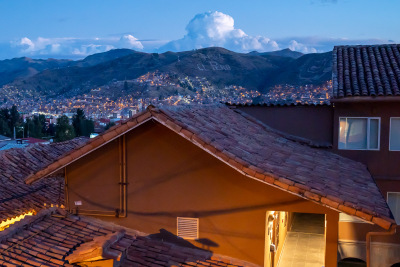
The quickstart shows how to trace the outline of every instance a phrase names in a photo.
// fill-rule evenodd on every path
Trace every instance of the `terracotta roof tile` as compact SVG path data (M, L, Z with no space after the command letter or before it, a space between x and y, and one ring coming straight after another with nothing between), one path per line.
M57 176L39 182L33 185L26 185L23 180L27 175L40 170L45 166L57 159L68 151L78 148L88 140L85 138L79 138L65 142L49 144L33 144L23 148L18 148L2 151L0 153L0 179L1 183L0 188L0 221L14 217L33 209L37 211L43 208L44 203L51 204L58 204L60 205L64 203L63 184L63 179Z
M113 259L120 262L122 266L169 266L173 264L180 266L188 266L192 263L198 266L256 266L253 264L220 255L214 255L210 252L198 249L182 247L152 239L146 236L140 236L133 230L127 229L129 233L124 228L105 222L99 222L95 219L76 216L68 214L63 210L53 208L41 211L36 215L15 224L11 227L0 233L0 264L6 266L13 264L17 266L74 266L78 263L86 260Z
M121 127L128 130L133 129L123 125L128 125L130 121L143 120L151 118L159 122L244 174L303 197L340 211L344 211L338 203L342 203L346 206L351 203L351 207L358 211L356 215L363 219L371 221L373 217L386 218L390 224L395 223L393 219L389 208L365 165L321 149L313 148L301 140L289 138L265 125L252 117L222 105L200 106L190 106L163 108L159 109L152 107L131 120L123 123ZM26 180L29 184L40 179L50 173L55 168L50 165L63 166L60 161L65 162L62 157L57 161L50 162L41 171L29 176ZM90 141L87 146L94 143L102 144L99 140L110 139L124 133L113 129ZM88 149L83 148L70 152L70 156L79 157L85 154ZM141 124L135 124L131 127L136 127ZM386 223L379 226L386 227ZM379 224L380 220L374 220Z
M340 46L336 46L333 51L333 97L338 98L364 96L400 96L400 44L390 44L386 45L376 45Z

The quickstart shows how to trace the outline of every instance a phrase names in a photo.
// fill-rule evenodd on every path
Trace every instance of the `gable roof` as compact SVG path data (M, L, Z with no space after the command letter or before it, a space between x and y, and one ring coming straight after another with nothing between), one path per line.
M109 223L101 222L96 219L72 215L61 209L52 208L43 210L36 215L27 217L4 231L0 232L0 265L5 266L73 266L86 260L92 261L109 259L119 261L122 266L174 266L192 265L203 266L230 266L234 267L245 266L254 267L254 264L224 256L215 255L211 252L193 248L188 248L152 239L139 232Z
M333 98L352 98L357 99L359 98L383 96L390 97L399 101L400 95L400 44L388 44L386 45L369 45L347 46L335 46L333 52L333 72L332 76L333 84Z
M60 205L64 203L64 195L63 190L64 180L59 177L53 177L39 181L33 185L28 185L24 183L24 178L31 173L39 170L70 150L72 150L86 142L87 138L79 138L69 141L44 145L40 144L35 144L22 148L16 148L0 152L0 222L14 217L31 210L39 211L46 204Z
M69 164L143 123L149 120L154 120L164 125L233 168L245 175L314 202L377 224L386 229L390 228L395 223L386 202L365 165L324 150L312 148L301 142L289 140L279 133L246 114L221 105L215 106L193 106L162 108L150 108L118 126L113 127L81 147L64 155L42 169L26 178L26 183L33 183Z

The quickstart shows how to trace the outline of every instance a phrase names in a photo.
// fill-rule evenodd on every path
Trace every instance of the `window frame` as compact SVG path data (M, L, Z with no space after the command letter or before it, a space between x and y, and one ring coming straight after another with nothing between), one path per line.
M398 194L400 197L400 192L393 191L389 191L388 190L387 195L386 201L389 208L390 208L389 203L389 194ZM400 221L398 222L396 221L395 214L392 213L394 212L390 209L394 218L394 219L398 225L399 223L400 225ZM400 213L400 208L399 206L398 212Z
M338 150L360 151L380 151L381 128L381 117L351 117L339 116L338 131L338 146L337 144ZM340 141L340 120L345 118L347 123L347 119L367 119L367 148L365 149L355 149L341 148L339 147ZM369 148L370 144L370 120L373 119L377 119L378 121L378 148Z
M389 151L400 151L400 149L391 149L391 141L392 137L391 133L392 125L392 119L399 119L400 121L400 117L390 117L390 121L389 136Z

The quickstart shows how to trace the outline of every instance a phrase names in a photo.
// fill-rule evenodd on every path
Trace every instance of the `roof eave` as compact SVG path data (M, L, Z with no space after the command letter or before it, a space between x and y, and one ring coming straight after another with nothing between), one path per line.
M378 103L382 102L386 103L395 102L400 102L400 96L348 96L350 97L334 98L330 99L331 103Z
M98 136L82 147L64 156L37 173L33 174L25 179L26 184L30 184L40 179L50 175L72 163L113 140L123 135L127 132L152 119L160 123L186 139L200 148L246 176L282 190L307 200L311 201L339 212L343 212L361 219L378 225L387 230L396 222L391 218L386 218L374 216L374 212L370 211L365 212L353 207L346 206L340 199L322 195L316 190L304 185L296 183L284 177L279 177L252 165L242 165L243 160L233 157L228 153L219 150L211 144L206 142L200 137L194 133L178 124L175 120L162 111L153 107L149 107L146 111L139 114L121 125L112 127L106 132Z

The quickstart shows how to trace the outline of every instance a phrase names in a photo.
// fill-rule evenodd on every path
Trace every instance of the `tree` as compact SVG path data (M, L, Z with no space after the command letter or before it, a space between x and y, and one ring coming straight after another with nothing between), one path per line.
M12 137L14 128L20 126L21 122L21 119L18 111L16 106L15 105L10 109L4 108L0 109L0 134L10 137Z
M10 117L10 125L9 125L11 129L19 125L20 119L20 115L18 111L16 106L14 104L10 110L9 109Z
M0 134L6 136L11 137L11 130L9 128L8 123L1 118L0 119Z
M72 125L69 124L69 119L67 116L63 115L57 119L56 133L55 136L56 141L59 142L69 140L74 138L75 136L74 126L73 128Z
M85 136L89 137L91 133L95 132L94 131L94 122L91 120L86 118L86 117L83 110L81 109L77 109L77 113L73 116L73 120L72 124L75 131L76 136Z
M75 131L76 136L82 136L82 126L83 122L86 118L83 110L81 109L77 109L77 111L75 115L73 116L72 123L73 127Z

